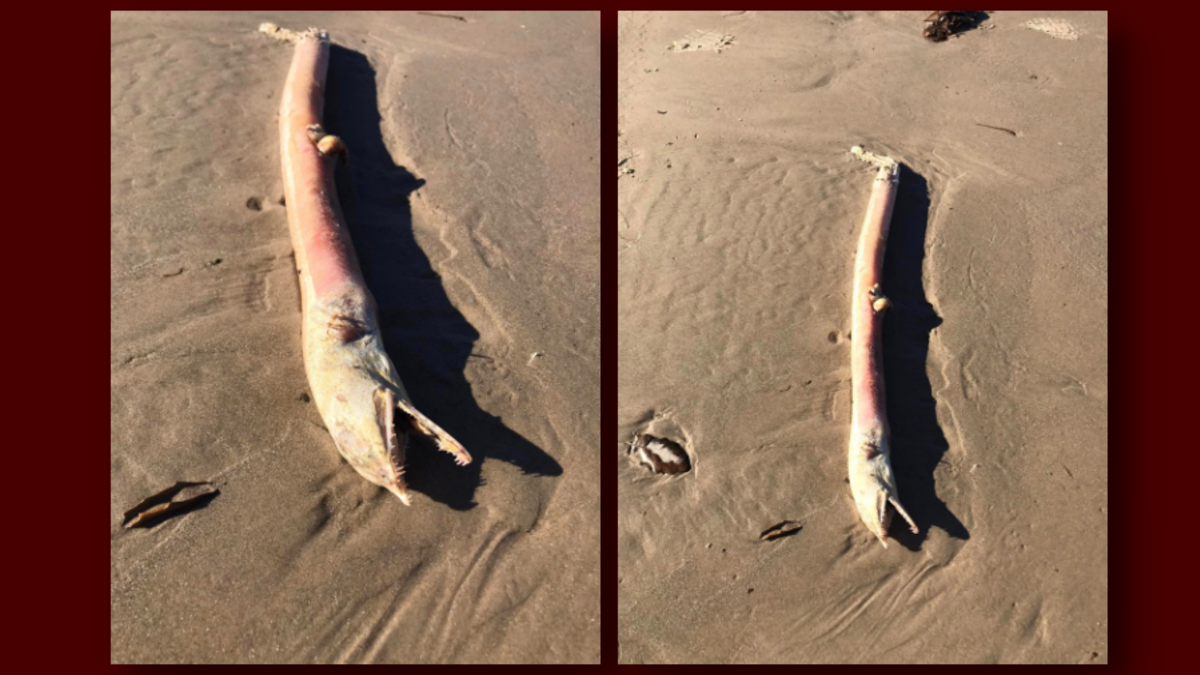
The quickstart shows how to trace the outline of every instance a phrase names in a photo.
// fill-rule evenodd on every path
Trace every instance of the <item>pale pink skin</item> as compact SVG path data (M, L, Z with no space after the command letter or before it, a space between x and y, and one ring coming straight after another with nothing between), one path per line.
M881 171L875 180L857 251L852 299L851 359L852 389L852 422L848 462L851 487L859 514L864 523L886 548L888 527L891 515L887 508L889 503L909 522L911 531L917 533L917 528L900 504L890 463L890 429L887 421L882 356L882 326L884 307L875 308L875 302L883 294L872 295L872 289L882 289L882 268L898 178L898 167L890 171Z
M308 126L320 124L324 101L323 89L328 68L329 46L328 41L307 35L297 42L282 100L280 128L287 210L298 266L312 279L312 289L318 300L328 297L348 284L365 288L358 261L346 228L336 193L333 162L321 154L308 135ZM302 286L302 293L310 290Z
M298 39L281 102L280 135L286 207L300 281L303 312L303 341L306 370L314 401L342 456L367 480L389 490L406 504L410 502L403 476L405 440L408 427L433 438L441 449L454 454L459 465L470 463L470 455L455 439L414 408L382 344L375 301L366 287L337 197L333 174L337 156L323 155L316 144L322 133L312 128L321 123L329 55L328 37L311 29ZM401 435L395 433L393 417L401 418ZM396 408L405 414L394 416Z
M870 429L885 437L890 431L886 417L884 377L882 371L882 313L874 310L870 289L877 284L882 288L882 267L891 215L894 203L894 189L886 181L876 181L862 231L855 266L852 311L851 347L853 395L852 428L863 430Z

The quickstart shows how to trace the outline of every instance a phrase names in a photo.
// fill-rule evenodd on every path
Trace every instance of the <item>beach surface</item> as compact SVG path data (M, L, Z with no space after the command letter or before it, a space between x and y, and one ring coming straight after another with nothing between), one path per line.
M922 38L924 12L728 12L619 14L619 221L617 227L619 397L617 426L619 639L621 663L1108 663L1107 580L1107 14L1100 12L993 12L967 31L938 44ZM850 427L850 294L855 251L875 173L848 153L855 143L903 163L885 264L883 291L894 303L885 320L883 349L894 468L901 500L921 530L916 536L894 521L886 550L859 520L847 483L847 445ZM693 469L677 477L659 476L632 461L625 448L635 432L672 438L688 449ZM763 540L760 533L785 520L800 526L788 536Z
M117 663L599 662L600 649L600 311L599 227L600 46L599 13L196 13L114 13L111 19L111 659ZM277 126L280 97L293 49L256 31L264 21L300 31L312 25L329 31L333 44L326 90L325 129L346 139L351 163L338 177L341 200L368 285L378 301L385 345L415 405L464 444L475 460L464 468L422 439L409 446L407 468L412 507L361 478L339 455L307 391L300 341L300 298L283 197ZM178 481L212 481L221 493L204 507L146 528L122 528L124 510Z

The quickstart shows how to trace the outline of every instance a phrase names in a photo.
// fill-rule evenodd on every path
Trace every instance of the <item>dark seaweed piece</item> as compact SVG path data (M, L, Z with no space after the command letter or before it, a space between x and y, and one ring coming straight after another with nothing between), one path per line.
M422 15L453 19L462 22L467 22L466 18L462 16L426 11L417 11L416 14Z
M760 535L760 540L765 541L769 541L780 538L794 535L802 529L802 525L798 522L785 520L764 530Z
M175 485L144 499L124 514L123 524L125 528L140 527L148 527L159 522L170 514L187 512L202 506L219 494L219 490L209 482L177 482Z
M1013 130L1006 128L985 124L980 123L976 123L977 126L979 126L996 130L1005 132L1015 137L1018 134Z
M935 11L925 18L926 27L923 32L924 37L934 42L944 41L954 34L971 29L987 18L987 13L979 11Z

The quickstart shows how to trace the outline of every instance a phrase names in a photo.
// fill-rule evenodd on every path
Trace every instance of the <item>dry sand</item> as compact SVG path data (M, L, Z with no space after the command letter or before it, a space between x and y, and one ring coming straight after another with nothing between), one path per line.
M923 12L769 14L751 12L622 13L619 18L619 389L619 633L621 662L1107 663L1107 15L1099 12L997 12L975 29L937 45L921 38ZM904 163L885 267L885 290L895 303L884 330L888 406L899 492L922 532L915 537L894 523L886 551L858 520L845 479L850 414L849 296L856 239L867 205L873 172L847 153L856 142ZM623 443L642 430L681 438L692 452L695 470L675 479L655 476L627 459ZM803 524L795 535L761 543L758 533L786 518Z
M600 638L599 423L599 195L600 73L598 14L464 13L465 21L415 13L120 13L112 15L111 478L111 645L113 662L598 662ZM340 458L313 405L303 400L307 385L301 357L299 297L282 197L277 125L279 98L293 50L256 32L265 20L290 28L323 27L333 39L325 128L344 137L352 151L349 179L338 185L368 282L379 301L386 345L415 404L465 444L477 461L464 469L423 442L409 450L412 508L362 479ZM123 510L178 480L214 480L222 492L209 506L149 529L122 530Z

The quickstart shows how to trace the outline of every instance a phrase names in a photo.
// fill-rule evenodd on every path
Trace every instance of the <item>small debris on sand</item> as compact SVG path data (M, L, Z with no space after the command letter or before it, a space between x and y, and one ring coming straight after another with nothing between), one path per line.
M154 523L171 513L186 511L199 507L219 494L219 490L209 482L178 482L172 486L146 498L124 513L124 527L128 529L138 526L144 527Z
M1072 25L1064 20L1052 18L1036 18L1023 24L1024 27L1042 32L1057 39L1068 40L1079 40L1079 34L1076 28Z
M768 541L792 535L800 531L803 527L800 523L793 521L785 520L764 530L760 535L760 540L764 541Z
M698 30L692 30L685 38L676 41L666 50L678 52L701 51L711 51L718 53L732 45L735 39L734 35Z
M989 18L989 12L981 11L934 11L926 17L925 22L926 26L923 32L924 37L934 42L941 42L952 36L969 30L978 26ZM989 24L988 29L995 28L994 24Z

